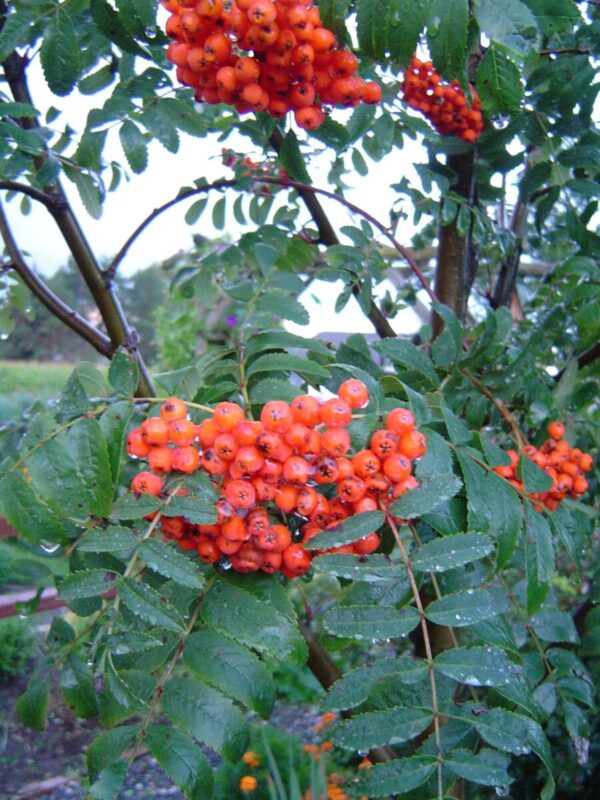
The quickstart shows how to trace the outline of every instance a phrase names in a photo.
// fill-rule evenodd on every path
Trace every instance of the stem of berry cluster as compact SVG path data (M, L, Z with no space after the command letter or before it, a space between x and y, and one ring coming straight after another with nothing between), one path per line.
M433 655L424 608L408 554L403 543L394 519L387 509L383 509L386 516L386 521L392 532L398 546L399 552L405 567L415 604L420 616L420 622L428 667L429 677L431 690L434 734L437 756L438 800L442 800L444 796L442 769L442 749L440 729L440 718Z

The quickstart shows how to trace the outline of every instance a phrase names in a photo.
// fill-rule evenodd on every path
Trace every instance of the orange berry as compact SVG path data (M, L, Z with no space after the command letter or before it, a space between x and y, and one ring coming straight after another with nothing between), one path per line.
M159 496L163 487L163 481L159 476L147 471L144 471L137 474L133 479L130 487L132 492L136 494L149 494L155 496Z
M161 474L165 474L170 472L172 468L173 450L167 446L160 446L158 447L152 447L147 457L148 463L152 470Z
M195 447L189 445L175 448L173 451L172 464L173 469L187 474L191 474L199 468L201 460L199 453Z
M140 427L143 440L147 445L156 446L165 446L168 442L168 424L162 417L152 417L145 420Z

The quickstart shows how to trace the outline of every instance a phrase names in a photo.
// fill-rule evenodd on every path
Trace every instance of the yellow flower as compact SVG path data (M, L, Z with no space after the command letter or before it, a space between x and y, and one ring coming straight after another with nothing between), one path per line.
M240 790L245 793L250 793L255 791L258 785L257 779L253 776L249 775L245 775L240 779L239 786Z

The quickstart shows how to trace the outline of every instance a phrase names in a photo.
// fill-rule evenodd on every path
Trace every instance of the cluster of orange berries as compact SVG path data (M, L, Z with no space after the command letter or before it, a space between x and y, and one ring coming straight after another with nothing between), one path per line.
M325 401L309 395L298 395L290 404L276 400L265 403L258 420L247 419L243 409L234 402L220 402L210 416L197 425L188 418L186 402L171 397L162 404L159 417L150 417L128 434L127 451L131 456L147 460L151 471L141 471L131 483L133 493L163 494L165 476L172 472L188 474L201 470L209 475L220 496L216 504L218 519L216 524L194 524L180 516L160 519L165 537L177 540L181 549L196 550L204 563L215 563L225 555L237 572L263 571L272 574L280 570L287 578L304 574L310 567L312 552L301 544L353 514L380 509L419 484L411 473L413 461L426 453L426 437L415 429L413 414L405 408L395 408L386 416L386 428L374 431L368 448L352 454L349 426L354 410L368 405L369 394L364 382L351 378L340 385L337 395ZM357 541L334 550L362 555L374 552L381 545L378 533L372 532ZM290 514L299 525L298 542L286 523Z
M435 129L442 135L455 135L468 142L475 142L479 137L484 127L480 99L472 88L472 103L470 107L462 87L457 81L446 82L434 68L431 61L423 62L414 56L405 72L402 88L404 100L411 107L422 112L430 121Z
M264 111L278 119L293 111L297 125L308 130L317 129L325 120L322 104L351 107L363 102L372 104L381 101L381 88L376 82L364 82L357 74L358 61L350 51L339 48L335 35L322 25L319 10L310 0L236 0L226 4L223 0L160 0L171 13L165 31L172 40L167 51L167 58L177 66L177 77L180 82L195 89L196 100L212 104L225 103L234 106L238 112Z
M548 492L531 494L530 498L535 502L535 507L541 510L542 506L552 511L557 509L561 501L568 497L578 498L588 490L588 482L583 474L592 470L594 461L591 455L571 446L564 438L565 427L560 421L552 421L548 427L549 439L545 441L539 450L532 445L526 445L523 450L524 454L553 479L553 486ZM511 465L495 467L495 472L505 478L519 490L523 490L523 483L517 476L519 454L511 449L508 453L511 459Z

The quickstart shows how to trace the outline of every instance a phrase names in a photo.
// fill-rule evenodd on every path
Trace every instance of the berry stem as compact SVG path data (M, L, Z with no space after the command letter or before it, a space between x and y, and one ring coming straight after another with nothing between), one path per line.
M414 601L420 616L420 622L428 667L432 699L434 733L437 755L438 800L444 799L442 768L442 759L443 755L440 730L440 715L438 701L433 655L425 613L419 591L409 558L394 520L387 508L383 508L386 517L386 521L392 532L398 546L399 551L406 570Z
M521 431L513 416L503 402L497 398L474 376L466 369L461 369L461 373L470 380L474 387L491 402L511 428L514 438L520 451L526 446L526 440Z

